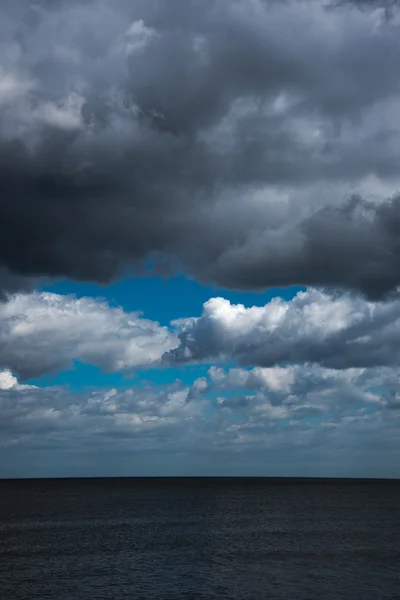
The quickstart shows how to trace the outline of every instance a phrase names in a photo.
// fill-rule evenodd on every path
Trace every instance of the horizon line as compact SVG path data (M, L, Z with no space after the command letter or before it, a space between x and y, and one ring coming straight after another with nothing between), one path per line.
M389 482L400 483L400 477L356 477L346 476L342 477L338 476L279 476L215 475L170 475L108 476L92 476L60 476L38 477L0 477L0 483L13 482L68 481L91 481L122 480L126 481L131 480L204 480L245 480L277 482L343 482L369 483L374 482Z

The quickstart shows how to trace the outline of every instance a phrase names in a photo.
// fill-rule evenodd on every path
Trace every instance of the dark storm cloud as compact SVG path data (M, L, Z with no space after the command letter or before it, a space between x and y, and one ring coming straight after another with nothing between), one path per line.
M365 3L362 12L349 3L330 9L322 2L196 1L152 2L25 2L2 2L0 73L0 288L13 290L9 277L64 276L74 279L107 282L127 268L141 269L149 259L160 271L183 270L197 278L233 288L261 289L273 285L307 284L357 288L375 298L394 288L400 281L399 212L396 190L400 155L399 82L400 26L393 2L391 18L384 18L386 5ZM354 204L352 194L359 193L366 199Z
M6 268L0 265L0 300L6 300L9 294L18 291L30 291L34 285L35 282L33 278L26 277L12 273Z
M267 278L270 285L288 286L294 282L303 284L357 288L375 300L395 289L399 282L400 266L400 197L394 197L377 206L366 203L356 196L338 208L324 207L296 226L275 237L260 236L258 240L254 238L246 247L231 250L220 257L213 270L224 285L250 289L263 287Z

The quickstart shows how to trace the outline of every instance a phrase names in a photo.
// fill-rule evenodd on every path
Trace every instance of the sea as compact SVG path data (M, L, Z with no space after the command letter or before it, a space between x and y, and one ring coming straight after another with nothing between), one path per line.
M374 480L334 480L165 478L155 479L110 479L0 480L0 600L123 600L157 599L164 600L196 599L269 600L400 600L400 481Z

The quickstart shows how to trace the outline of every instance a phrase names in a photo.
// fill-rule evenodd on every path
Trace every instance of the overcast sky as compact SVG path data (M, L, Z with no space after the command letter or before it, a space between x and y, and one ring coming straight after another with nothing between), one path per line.
M394 0L2 0L0 10L0 476L187 475L400 476L400 6Z

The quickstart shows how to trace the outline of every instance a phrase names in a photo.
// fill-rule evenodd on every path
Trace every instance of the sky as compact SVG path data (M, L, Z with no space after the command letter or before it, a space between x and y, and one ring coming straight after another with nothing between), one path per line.
M0 9L0 477L129 476L235 476L400 477L400 5L392 0L3 0Z

